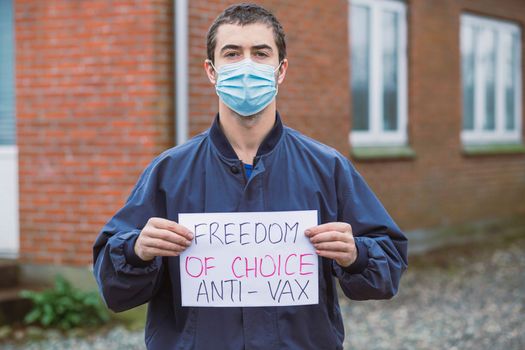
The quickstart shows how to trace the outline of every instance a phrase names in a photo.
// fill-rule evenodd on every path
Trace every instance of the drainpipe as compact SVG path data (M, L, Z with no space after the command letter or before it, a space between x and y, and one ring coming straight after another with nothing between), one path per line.
M174 35L175 49L175 95L176 113L175 118L176 138L175 143L179 145L187 141L188 137L188 100L188 59L189 55L188 50L188 0L174 0L174 10L175 31Z

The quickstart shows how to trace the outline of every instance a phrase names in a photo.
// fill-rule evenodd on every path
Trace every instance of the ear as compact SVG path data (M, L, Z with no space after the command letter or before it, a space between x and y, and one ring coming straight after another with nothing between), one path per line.
M285 57L282 62L278 71L278 75L277 80L278 84L280 84L284 81L286 74L288 66L288 61Z
M216 72L214 68L213 67L212 62L208 59L207 58L204 62L204 68L208 78L210 82L214 85L215 85L216 81Z

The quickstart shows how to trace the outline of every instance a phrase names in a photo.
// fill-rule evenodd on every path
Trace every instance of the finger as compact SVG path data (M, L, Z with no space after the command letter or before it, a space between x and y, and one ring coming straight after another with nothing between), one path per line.
M155 248L149 248L144 250L145 253L152 256L179 256L181 252L177 251L170 250L166 250Z
M327 231L340 231L344 232L349 231L351 232L351 225L347 223L341 222L331 222L308 228L305 232L305 234L310 237L311 237L317 234Z
M343 252L347 252L347 253L351 251L351 245L348 244L350 243L337 241L338 242L326 242L313 244L316 249L316 250L323 251Z
M189 240L193 239L193 235L192 233L189 229L184 226L177 223L177 222L162 218L151 218L150 221L151 223L155 228L168 230L177 233L182 236Z
M334 231L329 231L325 232L319 233L311 237L310 236L310 241L315 244L315 243L328 242L340 241L343 242L351 242L353 239L352 235L346 232Z
M151 217L148 221L148 223L158 228L165 228L176 222L171 220L159 217Z
M323 250L319 250L315 252L318 254L318 255L323 257L341 261L344 260L349 260L349 254L344 252L338 252Z
M161 239L175 244L187 246L191 245L191 240L188 240L187 238L172 231L164 229L153 228L153 229L147 231L147 235L152 238Z
M174 251L181 252L187 248L187 246L177 244L163 240L159 239L145 238L142 243L142 244L145 249L150 248L155 248L165 250L169 250Z

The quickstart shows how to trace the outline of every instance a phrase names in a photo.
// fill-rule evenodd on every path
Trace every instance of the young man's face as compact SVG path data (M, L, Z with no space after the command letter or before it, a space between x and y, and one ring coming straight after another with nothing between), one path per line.
M262 23L255 23L248 25L242 26L234 24L225 24L220 26L217 31L214 55L214 66L218 69L223 65L237 62L247 58L251 59L255 62L270 65L276 68L279 66L279 53L275 41L272 27ZM284 79L288 61L284 59L278 72L277 81L279 85ZM205 67L209 79L211 83L215 84L216 73L208 62Z

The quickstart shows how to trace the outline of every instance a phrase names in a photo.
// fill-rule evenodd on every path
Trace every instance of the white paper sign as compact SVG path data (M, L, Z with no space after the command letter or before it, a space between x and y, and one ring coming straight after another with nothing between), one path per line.
M318 303L318 259L313 246L304 233L306 229L317 225L317 211L289 211L283 212L210 213L179 214L179 223L191 230L195 234L191 245L180 257L182 306L203 306L210 307L310 305Z

